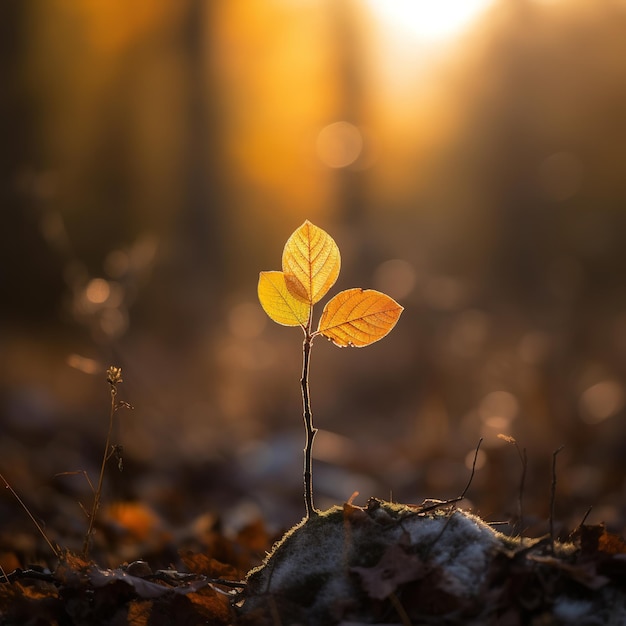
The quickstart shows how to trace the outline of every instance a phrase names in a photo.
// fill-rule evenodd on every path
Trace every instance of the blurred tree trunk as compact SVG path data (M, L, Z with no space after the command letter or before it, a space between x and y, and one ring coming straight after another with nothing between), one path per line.
M172 273L169 283L176 295L177 339L183 342L195 342L199 333L218 317L219 312L216 306L224 292L227 266L228 218L223 180L225 175L222 165L219 112L216 105L218 88L209 63L213 5L202 0L189 0L182 28L185 96L182 150L181 203L174 222L175 261L170 269Z
M492 50L497 62L504 102L499 105L501 113L494 127L495 149L504 159L493 156L494 170L491 174L492 205L497 212L493 217L497 232L493 260L490 266L493 285L497 293L508 298L514 307L523 307L541 297L544 283L545 267L550 250L553 226L549 221L552 215L539 191L537 183L541 161L548 155L544 137L538 127L541 122L540 86L535 72L541 67L541 51L535 50L532 34L536 28L534 8L528 0L514 0L509 8L514 16L513 21L516 25L516 32L505 31Z
M336 0L330 4L334 34L337 66L336 70L339 94L338 99L337 121L347 121L360 129L363 119L364 78L362 64L363 54L361 38L356 18L357 14L352 0ZM362 173L359 169L348 166L337 170L340 219L351 227L357 226L362 220L364 214Z
M335 0L330 3L331 23L334 27L333 35L335 44L336 72L338 96L337 121L345 121L355 126L362 133L366 112L367 100L367 70L365 66L364 35L359 15L362 9L351 0ZM358 264L353 264L353 269L346 267L343 272L345 280L358 282L372 273L377 261L375 251L377 244L377 233L371 231L368 225L369 212L366 186L367 174L361 166L368 147L365 143L367 138L363 137L364 143L363 152L354 164L339 168L335 172L337 189L337 213L340 223L346 227L352 242L358 244Z
M24 34L25 24L34 9L31 4L15 0L0 1L0 75L3 79L0 94L0 203L2 214L2 226L0 230L0 289L4 295L1 317L3 321L49 323L56 318L59 294L63 287L60 272L60 265L48 249L40 230L40 216L38 203L46 197L46 180L38 173L42 165L37 142L40 126L39 103L33 101L24 78L24 65L27 52Z

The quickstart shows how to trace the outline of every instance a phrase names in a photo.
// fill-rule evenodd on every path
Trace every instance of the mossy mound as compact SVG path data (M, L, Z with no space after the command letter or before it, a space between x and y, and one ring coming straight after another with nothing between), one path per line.
M366 507L345 504L304 520L289 531L275 546L262 565L248 573L246 588L240 597L239 612L242 624L306 624L312 626L427 623L480 625L501 624L513 626L532 623L551 624L586 624L626 623L626 597L620 584L598 571L599 559L586 554L579 543L555 544L547 538L516 540L497 532L478 517L458 509L436 510L433 506L411 507L370 499ZM614 555L614 564L626 569L622 555Z

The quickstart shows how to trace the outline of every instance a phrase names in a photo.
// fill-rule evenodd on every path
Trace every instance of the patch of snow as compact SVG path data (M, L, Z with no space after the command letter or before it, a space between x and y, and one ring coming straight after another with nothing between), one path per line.
M470 514L456 510L449 516L441 516L435 519L438 523L439 531L429 552L431 562L442 567L451 587L449 591L458 596L467 596L476 594L483 583L489 561L496 548L501 542L496 532L478 518Z

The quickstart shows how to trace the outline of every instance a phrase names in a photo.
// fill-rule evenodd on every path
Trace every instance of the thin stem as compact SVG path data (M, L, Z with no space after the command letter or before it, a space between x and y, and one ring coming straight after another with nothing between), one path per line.
M309 328L306 328L303 346L303 365L301 382L303 403L303 413L306 435L306 444L304 450L304 496L307 519L318 514L317 510L314 508L313 499L312 474L312 450L313 442L317 429L313 428L309 389L309 369L310 353L312 345L312 337Z
M527 453L526 448L521 449L514 438L511 437L505 440L512 442L516 449L520 460L522 469L518 493L518 517L517 530L520 537L520 541L523 545L524 538L523 536L524 526L524 519L523 498L526 478L527 466Z
M591 512L593 508L593 505L592 505L590 506L589 506L582 519L579 525L579 528L583 528L581 527L585 525L587 519Z
M527 468L527 455L526 448L521 449L514 437L508 435L500 434L497 436L503 440L514 445L519 457L522 469L518 493L518 520L516 524L521 543L523 544L524 539L523 535L524 525L524 518L523 499Z
M436 500L434 503L426 505L421 505L417 507L416 514L420 514L443 508L447 506L451 505L464 499L471 486L475 474L478 455L483 439L481 436L475 449L471 472L469 479L461 495L455 497L444 501Z
M89 523L83 546L83 555L86 559L89 552L89 548L98 509L99 509L105 469L107 461L110 456L110 444L113 427L113 423L116 406L117 389L115 384L111 384L110 393L111 398L109 427L103 454L99 477L95 493L91 512L89 516Z
M33 523L56 557L59 558L59 552L52 543L41 526L23 501L20 497L4 477L1 473L0 478L4 484L6 489L8 489L29 517Z
M525 447L521 452L516 442L516 447L518 450L522 467L518 497L518 507L519 521L518 534L523 541L524 523L524 517L523 498L525 486L527 467L527 452Z
M555 503L556 497L557 477L556 468L556 457L562 450L565 447L562 445L552 453L552 481L551 486L550 507L549 528L552 554L554 554L554 545L555 541L554 528Z
M482 436L479 440L475 449L471 472L469 479L465 488L461 494L458 499L460 500L464 499L468 491L472 484L475 473L478 456L481 445L483 441Z

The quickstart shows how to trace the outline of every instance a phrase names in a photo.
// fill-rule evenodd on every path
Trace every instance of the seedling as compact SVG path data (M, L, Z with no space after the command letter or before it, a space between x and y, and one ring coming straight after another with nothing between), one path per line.
M318 514L313 503L312 474L312 446L317 429L313 427L309 387L309 374L310 354L313 340L319 335L323 335L339 347L364 347L381 339L391 331L404 308L390 297L376 290L348 289L337 294L327 302L320 317L317 330L313 330L313 306L325 296L336 281L340 271L341 260L338 246L328 233L306 220L287 240L282 257L282 271L261 271L258 286L258 296L263 309L273 321L286 326L300 326L304 334L301 384L306 442L304 450L304 496L307 519Z

